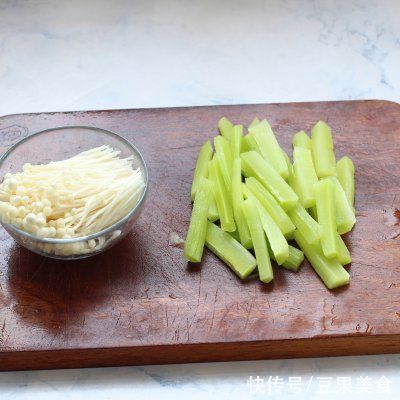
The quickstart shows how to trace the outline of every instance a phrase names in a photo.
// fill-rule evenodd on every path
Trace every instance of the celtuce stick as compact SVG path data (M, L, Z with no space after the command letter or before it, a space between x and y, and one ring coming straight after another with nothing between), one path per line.
M228 141L224 137L220 136L216 136L214 139L214 145L216 152L215 156L218 160L223 178L225 183L226 188L230 191L231 187L231 180L232 166L233 160L230 146Z
M338 259L339 261L342 265L346 265L351 263L351 258L350 253L348 249L341 236L337 234Z
M329 289L333 289L348 284L349 280L349 273L345 270L337 259L330 259L325 256L322 250L320 243L310 244L306 241L303 235L298 230L294 234L295 239L301 249L304 253L311 265Z
M353 208L349 203L345 193L337 178L335 177L328 178L332 181L335 200L336 214L337 230L339 234L344 234L350 231L353 227L356 221L355 214Z
M311 151L312 147L312 143L310 138L307 134L307 133L303 131L298 131L294 136L292 141L293 145L293 147L300 147L308 149Z
M251 199L246 199L241 206L249 227L257 262L260 280L265 283L270 282L273 278L273 273L269 255L267 246L266 239L255 202Z
M231 155L233 160L237 157L239 157L241 152L242 152L243 132L243 126L241 125L235 125L232 129L231 137L230 141L231 149Z
M241 169L241 160L238 156L234 161L233 165L232 178L232 202L235 221L240 241L244 247L248 249L252 247L252 242L248 226L244 217L242 210L240 206L244 199L243 196L242 186Z
M291 271L296 272L298 271L301 265L304 260L304 255L302 251L297 248L293 246L289 245L289 254L288 258L280 265L284 268ZM276 261L270 245L268 241L267 240L268 250L269 254L272 260Z
M235 231L236 227L234 219L231 197L226 187L226 185L223 179L221 169L218 162L219 160L215 158L209 162L209 166L210 178L213 183L212 189L217 206L219 218L220 218L221 226L224 231L231 232Z
M246 178L246 183L245 185L252 194L257 198L273 219L280 229L282 233L286 236L291 233L295 230L295 226L287 214L275 199L269 192L255 177Z
M254 137L255 142L256 142L261 155L267 160L268 160L272 167L285 179L288 179L289 173L286 161L282 153L282 150L273 132L271 127L268 122L264 119L259 123L251 128L249 130L250 135Z
M282 153L285 159L287 165L288 171L288 176L286 180L287 181L289 180L293 173L293 167L291 163L290 159L287 153L282 149Z
M298 196L301 203L305 208L309 208L315 205L315 196L314 185L319 181L315 171L311 152L308 148L295 146L293 152L293 178L295 181L295 191Z
M249 123L248 130L249 130L254 127L260 123L260 121L258 117L254 117L254 118L250 124Z
M323 121L319 121L312 129L312 150L315 168L316 171L319 178L336 175L336 164L334 152L333 147L333 143L331 131L330 127Z
M287 183L269 163L261 157L261 155L254 151L251 151L241 154L242 162L242 170L246 176L252 176L258 179L274 196L285 210L292 208L298 201L298 197L291 187Z
M208 212L208 220L212 222L219 220L219 215L217 205L215 199L214 192L211 200L210 205Z
M346 195L348 201L352 208L354 208L354 195L355 191L354 166L353 161L348 157L346 156L342 158L337 162L337 173L339 181Z
M335 201L335 197L332 180L325 178L317 183L315 187L316 195L316 202L318 221L322 228L321 243L323 251L326 257L330 258L334 258L338 257L337 240L336 241L337 233L336 210Z
M214 191L213 190L213 194L208 212L208 220L212 222L219 220L219 216L218 209L214 193ZM210 175L210 171L209 171L211 159L207 164L207 177L214 185L215 183ZM211 156L212 158L212 154L211 152Z
M301 204L298 204L288 212L288 214L296 227L302 234L306 239L308 243L312 244L317 242L320 240L322 233L322 229L319 223L312 218L306 210Z
M205 243L207 248L208 248L221 259L242 279L247 278L256 267L256 261L252 254L247 250L236 240L228 233L224 231L214 224L209 221L207 225L206 241Z
M199 183L202 177L207 179L208 175L208 163L211 159L213 154L213 150L211 144L208 139L201 148L199 154L196 165L192 184L191 191L191 197L192 201L194 201L197 189L198 189Z
M207 227L207 216L212 197L212 183L205 178L201 178L196 194L188 231L185 243L184 252L185 257L188 261L195 262L200 262L202 257L205 242Z
M288 259L289 255L289 249L288 244L285 238L279 228L275 223L263 206L255 198L255 202L259 213L262 226L267 237L276 261L280 265Z
M301 265L304 260L304 253L300 250L293 246L289 245L289 257L283 262L282 267L292 271L297 272Z
M248 133L243 139L245 146L247 149L247 151L252 151L250 150L256 151L260 154L260 150L258 145L253 135L252 135Z
M223 117L219 120L218 124L218 128L221 134L225 139L230 140L231 136L231 131L233 127L233 126L232 122L227 119L226 117Z

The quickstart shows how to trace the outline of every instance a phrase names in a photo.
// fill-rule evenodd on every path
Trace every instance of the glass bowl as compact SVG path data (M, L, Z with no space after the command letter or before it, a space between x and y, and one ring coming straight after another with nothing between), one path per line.
M0 182L8 172L15 173L21 171L25 163L37 164L66 159L83 151L106 144L120 152L121 157L133 156L133 169L139 168L142 172L145 185L137 203L127 215L107 228L91 235L68 239L40 238L4 222L1 223L7 232L22 246L36 253L47 257L59 259L79 259L93 256L105 251L121 240L130 230L141 213L147 192L148 184L148 171L143 157L137 148L117 134L100 128L85 126L64 126L38 132L27 137L18 142L3 154L0 159Z

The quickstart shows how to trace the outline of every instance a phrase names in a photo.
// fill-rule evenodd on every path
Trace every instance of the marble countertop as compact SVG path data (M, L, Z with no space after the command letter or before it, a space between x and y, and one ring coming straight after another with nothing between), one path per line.
M76 0L65 1L35 0L0 0L0 115L26 112L253 103L376 98L400 101L400 2L396 0L334 0L318 1L296 0L243 1L235 0L191 2L182 1ZM320 398L325 389L324 398L362 399L397 398L400 387L400 357L396 355L356 357L158 366L0 373L0 399L55 399L71 396L75 399L128 399L171 398L212 399L277 398Z

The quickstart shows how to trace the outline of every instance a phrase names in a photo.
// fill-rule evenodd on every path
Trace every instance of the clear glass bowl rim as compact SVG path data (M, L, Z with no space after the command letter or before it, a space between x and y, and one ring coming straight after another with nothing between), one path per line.
M1 168L6 159L22 144L37 136L53 131L67 129L88 129L103 133L107 136L111 136L128 146L131 150L140 160L143 166L143 171L145 186L143 191L138 201L131 211L125 216L110 226L100 231L90 235L67 239L41 238L24 231L18 228L13 225L2 222L8 229L20 235L37 242L55 244L64 244L75 243L95 239L103 235L106 235L118 229L131 219L138 209L142 206L148 191L148 171L146 163L143 156L137 148L127 140L117 133L98 127L86 125L71 125L67 126L58 126L33 133L17 142L8 149L0 158L0 168Z

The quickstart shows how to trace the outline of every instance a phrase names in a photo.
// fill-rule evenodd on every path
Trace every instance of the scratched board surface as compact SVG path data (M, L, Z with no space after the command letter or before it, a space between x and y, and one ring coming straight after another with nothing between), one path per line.
M350 102L274 104L160 109L153 109L13 115L0 118L0 152L20 138L43 129L64 125L92 125L117 132L135 144L143 153L149 167L150 189L142 216L130 234L118 245L100 256L80 261L59 261L43 258L20 247L1 228L0 238L0 370L231 360L393 352L400 351L400 226L394 210L400 205L400 105L383 101L356 101ZM351 280L350 286L334 291L328 291L306 262L298 274L275 267L275 281L268 285L255 281L243 283L213 255L206 250L202 265L189 265L183 260L182 249L168 243L171 232L185 237L191 210L189 193L196 157L202 143L216 134L216 123L223 114L238 123L248 124L254 116L268 118L282 146L289 152L292 134L301 129L309 130L318 119L324 119L333 127L337 156L350 155L356 164L356 202L358 221L356 227L346 238L354 260L349 269Z

